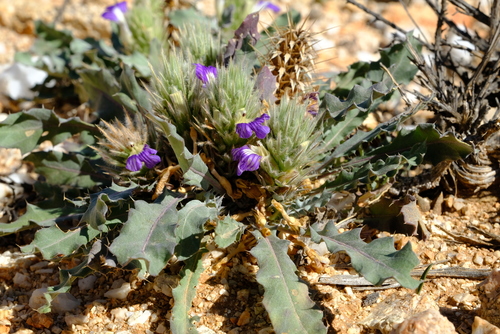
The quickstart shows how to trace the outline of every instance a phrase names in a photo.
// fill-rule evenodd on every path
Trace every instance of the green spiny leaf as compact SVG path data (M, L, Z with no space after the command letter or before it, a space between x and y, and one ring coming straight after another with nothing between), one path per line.
M83 81L80 94L85 100L89 100L90 104L96 111L103 120L110 120L116 118L116 117L121 118L123 114L123 106L117 97L113 96L121 91L121 86L112 70L105 68L84 68L77 71Z
M344 118L348 110L357 109L361 111L368 111L371 107L373 110L373 105L376 100L390 93L391 91L390 87L387 87L388 83L380 82L366 88L362 86L355 85L349 93L345 100L341 100L336 96L331 94L325 93L323 105L329 113L332 118L339 119ZM381 101L380 101L374 105L378 105Z
M35 167L35 171L45 177L47 183L54 185L61 185L85 188L91 188L98 185L104 185L109 183L110 178L104 174L97 171L95 166L91 166L94 162L87 159L82 155L74 153L65 153L56 151L43 152L34 152L24 159L33 163Z
M359 109L354 109L346 112L346 115L344 120L337 122L333 125L324 129L323 141L325 149L332 149L338 146L347 136L351 134L353 130L357 129L363 122L366 118L368 112L360 112Z
M221 248L225 248L229 246L240 239L245 230L246 226L245 224L239 222L228 216L225 216L223 220L219 220L215 229L215 241L217 245Z
M424 159L428 162L436 165L440 162L447 160L456 160L464 158L473 151L472 146L460 141L451 134L441 135L435 127L435 124L419 124L416 128L411 130L403 129L394 140L391 144L377 149L369 153L370 156L380 157L383 155L392 155L408 151L414 146L420 143L424 143L427 148Z
M184 260L190 257L199 250L202 236L204 232L204 225L209 219L213 219L218 213L214 207L210 208L204 203L197 200L190 200L178 213L178 221L175 233L178 244L176 250L176 254L179 260Z
M33 253L37 251L40 251L45 259L51 259L58 255L62 255L66 256L71 254L83 245L85 245L98 236L101 232L86 227L82 227L64 232L56 225L49 226L51 227L40 229L35 235L33 242L28 245L21 247L22 251L26 253Z
M49 140L55 145L63 141L72 135L85 131L96 132L97 130L93 125L83 122L77 118L61 119L51 110L45 109L31 109L31 110L10 115L0 124L0 147L15 148L19 148L23 154L31 151L39 144L43 141Z
M193 322L193 319L189 315L193 300L196 294L196 285L198 284L199 278L204 269L202 263L202 256L207 250L200 250L193 256L187 260L185 265L181 272L181 278L177 287L172 290L174 301L174 306L172 310L172 316L170 320L170 328L173 334L199 334Z
M129 109L139 113L139 109L137 109L137 105L141 107L142 109L147 111L151 111L152 107L150 102L149 97L145 90L138 83L133 71L129 66L124 66L124 69L120 77L121 86L127 90L127 94L123 93L119 93L115 94L115 98L119 99Z
M26 213L15 221L10 223L0 223L0 237L6 235L39 226L44 227L48 227L60 222L75 219L79 219L82 215L81 210L70 207L43 209L27 202L27 208Z
M120 264L125 265L135 259L144 259L148 264L148 272L152 275L158 275L172 256L177 242L175 234L175 229L178 222L178 213L176 208L178 204L183 198L175 194L166 194L160 202L154 203L150 203L140 200L135 202L135 208L130 210L128 220L124 225L119 235L113 242L110 247L111 252L116 255Z
M19 148L23 154L29 152L35 148L43 132L43 126L41 121L33 115L21 112L10 115L0 124L1 135L0 138L0 146L8 148Z
M369 243L362 241L360 237L360 228L349 231L339 234L332 221L321 231L317 232L314 228L310 228L311 236L312 240L317 243L324 241L330 252L335 253L340 251L344 251L350 256L353 267L370 282L375 285L380 285L388 278L394 277L402 286L407 288L416 289L421 282L411 277L410 272L419 262L418 258L413 252L411 248L411 243L407 243L401 250L396 251L393 244L393 239L389 237L377 239Z
M384 65L390 72L395 81L400 84L405 84L409 83L417 72L418 68L411 61L411 53L406 43L410 43L415 50L420 51L421 45L410 33L405 43L396 44L388 48L382 49L380 53L381 59L375 62L359 62L352 64L347 72L339 74L335 79L337 88L332 92L337 96L345 98L355 85L363 84L365 87L367 82L374 84L381 82L385 80L389 85L390 79L388 75L381 65Z
M123 187L113 184L111 187L103 189L102 191L90 195L90 202L80 222L81 223L88 223L93 228L97 230L102 229L102 226L107 222L108 204L115 203L115 205L132 197L133 192L137 189L137 185L133 184L129 187Z
M142 77L150 77L151 75L151 71L149 65L148 60L145 55L137 51L134 51L134 53L130 55L120 55L119 58L121 60L128 66L135 69L139 72Z
M257 276L257 281L265 288L263 303L271 319L274 329L278 333L299 334L312 333L316 334L321 333L326 333L326 328L322 322L322 312L319 310L315 310L315 303L310 299L307 285L300 281L296 274L297 269L291 260L287 253L289 242L278 238L273 234L264 239L259 232L253 233L258 242L257 246L252 249L251 254L257 258L259 269Z
M382 133L388 133L394 131L400 123L410 117L411 113L406 114L401 114L395 117L389 121L378 125L377 127L370 131L366 132L362 131L358 131L352 136L347 140L342 143L336 147L334 151L325 161L319 169L325 168L330 165L332 161L338 158L346 156L352 153L359 147L364 143L374 139ZM371 158L366 159L370 161ZM363 156L362 159L365 159Z

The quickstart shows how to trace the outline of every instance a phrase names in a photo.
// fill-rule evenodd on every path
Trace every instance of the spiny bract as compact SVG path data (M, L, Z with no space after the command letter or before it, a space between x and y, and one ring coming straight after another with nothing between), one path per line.
M289 17L289 25L285 27L274 27L275 31L267 45L268 52L263 58L263 62L268 65L272 73L277 77L278 87L275 93L278 100L285 94L291 97L299 93L309 93L314 90L311 84L317 54L313 47L314 41L312 37L312 33L302 25L298 28Z

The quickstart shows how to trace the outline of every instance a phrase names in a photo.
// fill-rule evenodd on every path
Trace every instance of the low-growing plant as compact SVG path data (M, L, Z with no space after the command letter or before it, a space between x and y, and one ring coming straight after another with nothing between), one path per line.
M18 147L40 176L35 186L38 197L16 221L0 225L0 236L38 227L33 242L22 247L23 252L40 252L45 259L54 261L75 256L82 262L73 269L61 270L60 283L45 294L49 303L40 312L49 312L51 297L68 290L74 280L100 269L102 257L119 266L136 270L140 277L155 276L174 263L183 263L179 284L173 291L174 304L169 326L173 333L197 333L189 312L199 277L204 268L201 260L207 249L215 247L229 252L221 265L239 252L248 252L255 257L259 268L256 279L264 288L263 302L276 333L327 333L322 313L309 297L308 287L296 274L297 268L288 250L292 245L305 251L306 266L319 271L323 267L314 249L316 244L324 244L330 253L346 252L356 270L374 285L392 276L404 287L416 289L422 282L410 276L410 272L419 262L409 243L399 250L395 250L392 238L376 239L368 243L360 238L360 227L340 233L335 225L347 214L345 209L319 220L316 209L328 206L335 194L357 194L349 207L354 214L379 197L383 187L394 182L399 175L424 163L436 164L462 158L471 152L471 148L450 134L441 134L433 124L421 124L411 129L400 125L420 108L421 104L409 105L405 112L371 129L364 128L363 122L384 101L398 98L397 86L411 81L418 68L410 62L410 50L419 50L420 44L409 34L403 43L381 50L381 60L372 63L356 62L348 71L332 79L338 86L333 90L319 89L314 81L315 52L312 46L313 36L290 15L280 17L288 25L275 27L262 35L258 31L259 12L250 13L232 36L224 40L220 31L204 31L197 23L180 25L175 43L155 42L139 24L132 11L117 25L123 46L124 38L141 38L141 48L114 50L105 57L95 43L87 43L77 58L84 61L78 66L61 55L78 53L70 46L84 42L50 28L44 28L63 39L51 55L60 66L58 73L75 71L74 84L81 89L80 97L92 98L98 115L94 125L75 118L63 119L48 109L35 109L11 115L0 124L0 147ZM70 141L74 144L64 151L38 151L37 146L46 139L56 145ZM123 7L111 7L107 12L116 13L123 16ZM47 35L41 35L39 41L45 44Z
M412 51L412 60L419 70L419 74L415 81L431 94L423 94L420 90L413 93L422 101L425 101L428 110L434 113L433 121L441 132L449 132L461 140L474 146L474 152L463 159L447 161L427 169L416 177L402 180L401 189L412 189L417 192L438 188L445 189L449 192L466 196L488 190L498 183L499 160L498 155L498 123L500 115L497 111L500 88L497 80L500 70L500 61L495 54L500 37L500 5L498 1L492 1L489 5L475 7L465 0L450 0L436 1L426 0L425 2L436 15L437 19L434 34L428 41L423 35L420 41L427 57L417 50ZM365 8L355 0L347 1L362 8L377 19L396 29L401 33L406 33L403 29ZM469 18L469 28L458 23L453 17L457 12ZM481 32L471 31L477 26Z

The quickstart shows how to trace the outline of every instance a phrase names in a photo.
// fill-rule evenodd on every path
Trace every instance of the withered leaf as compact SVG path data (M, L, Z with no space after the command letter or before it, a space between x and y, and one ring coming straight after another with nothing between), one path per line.
M257 76L256 81L256 88L260 94L260 100L265 100L272 105L277 99L274 94L277 86L276 76L272 74L270 70L267 66L263 66L260 70Z
M245 39L248 37L248 43L253 46L257 43L260 38L260 34L258 30L259 15L258 11L250 14L244 19L242 23L236 31L233 38L229 40L224 55L224 63L227 64L231 58L233 58L237 50L239 50L243 47Z

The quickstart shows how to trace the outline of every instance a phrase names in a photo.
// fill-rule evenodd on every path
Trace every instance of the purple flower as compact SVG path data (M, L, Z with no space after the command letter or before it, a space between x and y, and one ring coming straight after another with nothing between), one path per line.
M251 137L253 132L255 132L255 135L260 139L264 139L270 131L270 127L263 125L264 121L269 120L270 116L267 114L263 114L252 121L248 123L238 123L236 126L236 131L238 135L242 138L246 139Z
M134 171L139 171L142 167L142 163L144 162L147 168L151 169L155 167L155 165L159 163L161 159L157 154L156 156L157 150L150 148L149 145L145 144L143 149L140 153L129 156L126 162L126 168L131 171L136 172Z
M304 95L303 100L304 102L308 102L307 111L308 113L314 117L318 115L319 109L319 92L312 92Z
M123 14L127 12L127 3L128 2L124 1L114 5L106 7L105 11L102 15L103 18L116 22L125 22L125 18Z
M215 67L211 66L205 66L201 64L195 63L194 65L196 66L195 73L198 78L199 79L205 84L210 81L215 79L217 76L217 70Z
M234 161L238 161L237 172L238 177L245 171L253 171L257 170L260 166L260 161L262 157L252 151L248 145L245 145L239 148L232 149L232 155Z
M258 3L256 5L256 10L269 9L276 13L280 12L280 7L268 1L258 1Z

